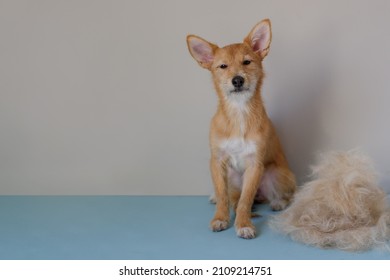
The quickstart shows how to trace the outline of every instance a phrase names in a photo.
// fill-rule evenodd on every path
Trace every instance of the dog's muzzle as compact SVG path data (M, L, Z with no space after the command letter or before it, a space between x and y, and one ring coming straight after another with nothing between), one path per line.
M241 76L235 76L234 78L233 76L232 83L235 88L242 88L243 85L245 81L243 77Z
M243 86L245 81L245 80L242 76L236 75L238 76L233 77L232 82L233 87L234 85L234 89L230 92L237 92L235 93L242 92L244 90L245 90Z

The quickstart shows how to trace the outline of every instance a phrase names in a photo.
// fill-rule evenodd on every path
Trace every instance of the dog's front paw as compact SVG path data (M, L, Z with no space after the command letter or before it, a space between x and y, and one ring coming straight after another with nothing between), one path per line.
M224 220L214 219L213 219L210 224L210 229L215 232L217 232L222 231L228 228L228 226L229 222Z
M256 237L256 229L255 231L254 227L240 227L242 228L237 228L236 231L238 237L246 239L252 239Z

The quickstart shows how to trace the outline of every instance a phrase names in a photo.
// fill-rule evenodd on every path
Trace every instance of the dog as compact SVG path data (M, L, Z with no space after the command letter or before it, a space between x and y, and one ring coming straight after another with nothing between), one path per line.
M211 230L217 232L228 228L230 220L230 206L235 214L235 228L238 236L245 239L253 239L256 235L256 230L251 220L252 214L252 206L255 200L265 200L269 202L273 211L282 210L288 205L296 189L295 177L291 171L274 128L266 113L261 94L261 88L264 75L262 62L269 52L271 39L271 24L269 19L264 19L253 27L242 43L232 44L221 48L195 35L187 35L187 44L190 53L200 66L210 71L219 101L216 113L212 119L209 138L211 154L210 167L215 192L216 206L215 214L210 224Z

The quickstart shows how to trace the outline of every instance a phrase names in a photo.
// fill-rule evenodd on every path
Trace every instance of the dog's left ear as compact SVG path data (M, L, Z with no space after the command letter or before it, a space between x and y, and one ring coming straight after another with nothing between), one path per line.
M248 35L244 40L244 43L246 43L251 46L254 52L258 54L261 58L262 60L268 54L270 46L272 34L271 31L271 23L269 19L264 19L256 25L253 28Z

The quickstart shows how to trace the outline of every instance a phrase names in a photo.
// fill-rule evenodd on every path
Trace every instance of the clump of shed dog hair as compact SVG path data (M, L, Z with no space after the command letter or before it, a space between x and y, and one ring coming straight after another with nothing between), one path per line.
M390 212L385 192L377 185L377 176L370 159L357 149L347 152L333 152L321 156L318 164L312 167L312 180L307 183L296 193L293 203L282 213L273 217L270 222L272 228L290 236L294 240L314 246L325 248L337 248L350 251L360 251L369 249L373 247L384 247L389 249L388 243L390 239Z

